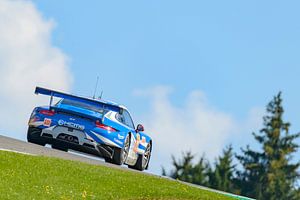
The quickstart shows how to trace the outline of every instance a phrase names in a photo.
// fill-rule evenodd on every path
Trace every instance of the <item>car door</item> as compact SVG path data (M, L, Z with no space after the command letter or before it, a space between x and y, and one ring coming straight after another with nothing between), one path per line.
M131 138L133 143L134 142L135 142L137 135L133 121L128 111L124 109L122 113L123 114L117 113L116 115L116 119L126 127L127 131L131 133L134 138Z
M128 111L126 110L124 110L122 114L123 118L124 116L124 121L125 125L129 127L131 130L130 132L132 133L130 149L126 163L132 165L134 165L135 164L138 157L137 149L138 145L138 141L140 140L140 135L136 132L134 124L132 119Z

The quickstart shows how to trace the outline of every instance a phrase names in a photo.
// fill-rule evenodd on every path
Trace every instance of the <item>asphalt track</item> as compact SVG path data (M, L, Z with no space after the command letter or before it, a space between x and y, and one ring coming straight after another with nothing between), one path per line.
M179 182L195 187L206 190L223 194L227 196L236 197L236 199L245 200L252 200L249 198L243 197L224 192L197 185L191 184L176 180L166 177L156 175L145 172L135 171L137 170L130 169L124 166L119 166L112 164L106 163L101 159L95 156L73 152L65 152L53 149L30 143L15 139L0 135L0 150L4 151L8 151L32 155L38 155L42 156L53 157L69 160L78 161L94 165L100 165L123 170L134 171L137 173L143 173L152 176L162 177L170 180Z

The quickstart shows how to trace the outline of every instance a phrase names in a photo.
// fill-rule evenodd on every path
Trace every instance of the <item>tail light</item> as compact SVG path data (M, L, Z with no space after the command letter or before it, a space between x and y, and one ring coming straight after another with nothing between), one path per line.
M96 122L96 127L109 131L114 132L118 131L117 130L109 126L107 126L103 124L98 120Z
M49 116L53 116L55 113L55 111L53 110L40 110L39 113L45 115Z
M39 118L35 116L36 117L31 117L29 120L28 125L30 125L32 123L36 122L40 120Z

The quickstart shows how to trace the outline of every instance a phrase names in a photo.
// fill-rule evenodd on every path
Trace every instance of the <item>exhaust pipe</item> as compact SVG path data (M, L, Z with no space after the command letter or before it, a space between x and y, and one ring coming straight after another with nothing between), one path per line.
M67 139L69 142L73 142L74 139L73 136L69 135L68 137L67 135Z

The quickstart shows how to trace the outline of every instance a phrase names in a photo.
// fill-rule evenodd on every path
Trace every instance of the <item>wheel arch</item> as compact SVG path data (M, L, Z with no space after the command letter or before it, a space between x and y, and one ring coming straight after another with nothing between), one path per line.
M153 147L152 143L152 139L151 138L149 142L151 146L149 147L151 147L150 150L152 153L152 147Z
M132 144L132 137L133 135L131 131L130 131L126 134L129 136L130 142L130 147ZM124 140L125 140L125 139L124 138Z

